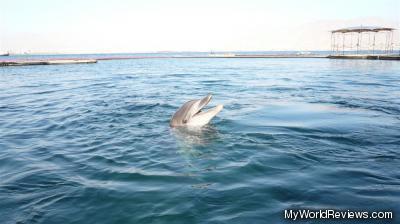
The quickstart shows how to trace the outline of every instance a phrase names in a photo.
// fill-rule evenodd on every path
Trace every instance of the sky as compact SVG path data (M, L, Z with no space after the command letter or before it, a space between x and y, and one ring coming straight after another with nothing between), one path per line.
M111 0L0 0L0 52L7 51L18 53L108 53L174 51L252 51L275 50L330 50L330 30L345 27L365 25L389 26L400 29L400 0L239 0ZM396 31L395 40L399 40L399 35Z

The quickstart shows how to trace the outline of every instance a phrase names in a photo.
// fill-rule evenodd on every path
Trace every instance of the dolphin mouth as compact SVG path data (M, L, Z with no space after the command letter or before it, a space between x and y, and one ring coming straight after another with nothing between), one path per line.
M203 116L211 116L210 118L214 117L217 114L223 109L223 105L216 105L216 106L211 108L207 108L207 110L204 110L204 107L207 106L210 101L211 101L212 97L213 96L209 95L208 96L202 99L199 103L198 110L192 117L193 118L195 118Z
M205 113L201 110L206 106L207 106L210 101L211 101L212 97L212 96L213 95L209 94L200 101L196 112L193 116L200 115L198 114Z
M223 105L218 105L215 107L206 110L202 110L209 104L213 96L210 94L205 97L201 99L188 101L176 111L170 121L170 127L187 126L202 126L210 122L212 118L216 116L223 108Z

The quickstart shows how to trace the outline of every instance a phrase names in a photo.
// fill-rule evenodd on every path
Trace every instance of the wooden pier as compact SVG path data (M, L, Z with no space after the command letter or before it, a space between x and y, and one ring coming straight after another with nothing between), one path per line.
M377 60L400 60L400 55L329 55L328 58L335 59L360 59Z
M0 61L0 66L17 66L36 65L53 65L72 64L84 64L97 63L97 60L93 59L50 59L48 60L20 60L4 61Z

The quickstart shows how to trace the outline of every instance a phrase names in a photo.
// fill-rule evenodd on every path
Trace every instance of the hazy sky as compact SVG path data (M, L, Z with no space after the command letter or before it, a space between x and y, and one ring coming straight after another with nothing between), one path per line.
M400 0L240 0L164 0L64 0L0 0L0 51L27 52L87 53L96 52L137 52L160 51L211 51L256 50L318 50L329 49L330 37L329 30L343 27L365 25L376 25L400 27Z

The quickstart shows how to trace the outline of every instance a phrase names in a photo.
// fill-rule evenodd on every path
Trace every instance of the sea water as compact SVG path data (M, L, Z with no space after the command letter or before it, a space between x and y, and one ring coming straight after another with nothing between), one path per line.
M299 208L380 211L391 211L400 216L400 62L388 61L316 59L251 59L187 58L183 59L148 59L100 61L96 64L8 67L0 67L0 223L281 223L290 221L284 219L284 210ZM186 101L203 97L210 93L214 96L209 106L224 104L224 110L208 125L199 129L173 129L168 126L173 113ZM316 220L305 220L312 223Z

